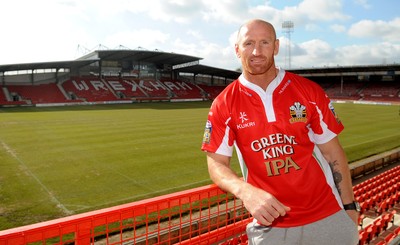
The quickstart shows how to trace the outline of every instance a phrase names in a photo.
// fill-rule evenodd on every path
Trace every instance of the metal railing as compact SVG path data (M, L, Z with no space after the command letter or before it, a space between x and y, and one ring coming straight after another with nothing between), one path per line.
M48 244L138 244L208 244L228 241L245 235L245 227L251 218L240 200L231 195L224 192L215 185L209 185L202 187L196 188L122 205L70 216L36 224L0 231L0 245L12 245L27 244L31 245Z

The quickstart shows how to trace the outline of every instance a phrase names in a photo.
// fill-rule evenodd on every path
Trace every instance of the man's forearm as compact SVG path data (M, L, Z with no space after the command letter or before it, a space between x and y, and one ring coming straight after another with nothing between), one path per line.
M329 162L331 168L335 183L343 203L345 204L350 203L354 201L354 195L353 193L351 177L347 161L343 161L342 159L340 159Z
M337 138L335 138L327 143L319 146L320 149L330 166L333 175L334 181L339 193L343 203L345 204L350 203L354 201L354 196L352 186L352 182L350 172L346 155Z
M229 162L226 162L227 158L220 159L214 154L208 154L207 158L208 168L209 174L212 181L218 186L222 189L226 191L231 193L239 198L241 193L241 186L246 184L229 166Z

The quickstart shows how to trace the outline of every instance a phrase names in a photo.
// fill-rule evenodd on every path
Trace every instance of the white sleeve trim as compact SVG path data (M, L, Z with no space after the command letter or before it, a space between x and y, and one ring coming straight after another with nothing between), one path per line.
M323 120L323 115L321 111L316 104L316 109L318 113L320 122L320 125L322 129L322 134L316 134L309 126L309 136L310 140L316 144L323 144L328 142L337 136L337 134L330 130L329 129L327 125Z
M216 151L215 153L227 156L232 157L233 153L233 145L230 146L229 143L229 137L230 127L228 126L228 122L229 122L231 118L230 118L224 123L226 124L225 133L222 141L220 145Z

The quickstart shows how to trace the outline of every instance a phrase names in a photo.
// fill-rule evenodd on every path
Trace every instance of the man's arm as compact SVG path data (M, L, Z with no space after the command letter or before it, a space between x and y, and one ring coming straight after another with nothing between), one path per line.
M277 217L286 215L286 212L290 210L290 209L277 200L275 197L261 189L255 187L242 180L230 167L230 157L229 157L214 153L207 153L208 170L212 181L222 189L233 194L238 198L242 200L245 207L258 222L265 225L270 225Z
M318 146L326 160L327 160L331 168L333 175L334 180L339 193L343 204L347 204L351 203L355 200L353 191L352 186L352 181L347 158L343 149L339 142L338 137L336 137L324 144L319 144ZM359 213L354 210L347 210L348 215L349 215L357 225L358 219Z

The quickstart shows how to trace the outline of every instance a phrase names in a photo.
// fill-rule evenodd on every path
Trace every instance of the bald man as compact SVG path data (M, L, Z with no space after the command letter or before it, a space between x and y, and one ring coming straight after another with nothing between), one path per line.
M242 200L246 208L255 219L246 227L250 244L296 244L353 245L358 243L357 223L359 212L359 204L355 202L347 159L337 136L344 128L334 110L332 103L320 86L311 81L277 67L274 59L279 51L279 44L274 27L264 20L253 19L240 26L235 47L236 56L240 59L243 71L240 77L228 86L214 101L209 112L201 149L206 152L209 174L214 183ZM243 180L229 167L234 147L238 155L243 175Z

